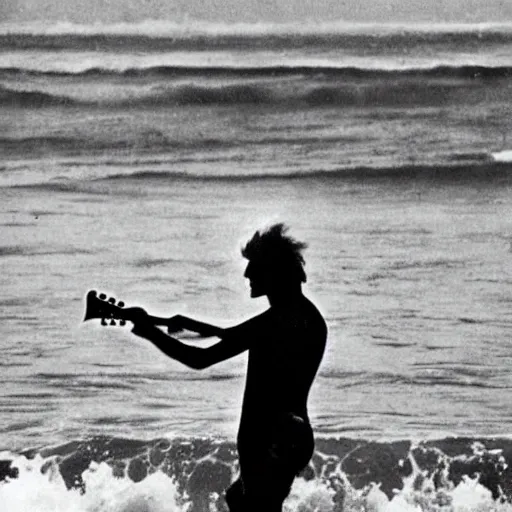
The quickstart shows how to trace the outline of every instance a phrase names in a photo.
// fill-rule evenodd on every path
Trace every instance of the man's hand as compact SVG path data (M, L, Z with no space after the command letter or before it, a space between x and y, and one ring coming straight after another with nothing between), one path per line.
M156 327L149 321L149 315L143 308L137 307L135 308L130 308L130 312L129 319L134 325L132 329L132 333L138 336L146 338Z
M170 334L174 334L179 332L183 330L183 316L178 314L169 319L169 321L167 325L167 333Z
M133 307L125 312L130 314L126 317L135 325L145 323L149 323L149 316L147 312L143 308L137 307Z

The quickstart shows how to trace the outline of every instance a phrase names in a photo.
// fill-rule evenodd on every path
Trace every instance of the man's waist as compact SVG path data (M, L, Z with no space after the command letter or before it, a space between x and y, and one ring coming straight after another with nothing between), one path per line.
M298 411L268 410L263 413L245 412L242 413L238 434L238 440L249 440L265 442L268 439L275 437L276 432L288 432L292 433L303 428L310 428L309 419L306 410Z
M275 449L294 450L300 447L308 447L314 445L314 440L312 428L307 417L300 417L292 414L288 414L280 418L273 418L273 422L269 417L268 421L256 423L242 422L238 433L237 444L239 455L241 459L248 460L257 459Z

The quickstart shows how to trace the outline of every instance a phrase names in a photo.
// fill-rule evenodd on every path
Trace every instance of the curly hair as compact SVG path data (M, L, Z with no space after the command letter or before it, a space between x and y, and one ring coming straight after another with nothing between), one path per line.
M284 223L279 223L271 226L262 231L257 231L241 250L242 256L250 261L256 261L261 262L269 266L284 279L298 280L304 283L307 279L304 268L305 262L302 251L307 248L307 244L299 241L292 237L286 234L289 228Z

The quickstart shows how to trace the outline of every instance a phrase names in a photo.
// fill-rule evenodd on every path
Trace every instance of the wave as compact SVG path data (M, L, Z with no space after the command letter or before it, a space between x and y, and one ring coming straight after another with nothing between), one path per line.
M179 21L164 19L148 19L136 22L123 22L107 23L97 22L90 24L61 21L33 21L12 23L8 22L0 23L0 35L71 35L75 34L90 35L145 35L153 37L174 37L178 35L226 35L315 34L330 33L365 34L424 33L438 34L469 33L483 34L488 33L512 34L512 22L493 22L467 23L439 22L435 23L407 22L357 22L340 20L307 22L302 20L298 22L235 22L227 23L215 21L184 19Z
M208 84L203 81L197 84L175 84L155 85L149 90L142 90L128 97L124 96L114 87L102 92L102 97L92 99L88 96L72 97L57 93L35 90L18 90L0 86L0 106L8 106L32 108L49 106L136 107L144 108L166 106L264 105L284 107L312 107L333 106L341 108L348 107L380 107L436 106L446 104L471 104L485 101L488 97L483 87L475 87L469 83L462 84L441 80L428 80L417 78L413 80L375 80L370 82L344 81L335 82L321 81L311 83L307 81L282 85L279 81L263 83L248 83ZM496 98L507 95L507 91L499 91L499 84L496 88Z
M173 140L159 130L149 129L131 136L129 135L116 139L105 137L101 139L96 138L49 136L21 137L0 137L0 150L5 154L20 155L37 155L51 153L62 153L66 155L77 155L108 151L137 150L139 157L135 159L132 154L128 160L110 158L92 161L68 160L60 163L60 167L95 167L99 164L112 167L135 167L141 165L150 165L159 166L169 163L184 163L195 162L199 159L203 162L217 162L224 157L186 156L169 160L164 157L159 157L158 154L173 150L181 150L228 149L248 145L299 144L318 142L345 142L349 138L337 137L328 138L302 137L295 138L287 137L272 137L253 140L228 140L220 138L205 138L197 140ZM149 151L156 157L152 158L143 155Z
M5 154L12 153L32 153L35 151L62 150L62 149L66 150L77 146L84 142L71 137L47 136L43 136L41 137L23 137L19 138L13 137L0 137L0 147ZM54 105L51 101L48 105Z
M70 255L75 256L92 254L91 251L75 248L55 248L49 249L37 248L29 246L0 246L0 258L4 257L15 256L55 256Z
M389 182L409 184L413 182L446 183L464 183L471 182L494 183L508 185L512 182L512 162L493 162L491 156L488 163L477 162L453 165L421 165L389 167L385 168L368 167L341 168L336 170L322 170L291 172L267 172L247 174L197 174L181 171L142 171L131 173L119 173L89 180L72 180L22 184L10 184L5 188L34 190L43 192L109 194L128 194L132 184L138 192L141 184L160 187L182 181L213 182L233 183L257 181L302 181L379 180Z
M504 149L504 150L497 152L493 154L493 159L498 162L512 162L512 150L510 149Z
M33 107L31 108L50 106L71 106L79 103L72 99L65 96L57 95L40 91L28 91L11 89L0 85L0 106L11 107Z
M168 140L159 130L149 130L132 138L127 137L116 140L105 138L104 139L60 136L10 137L0 137L0 150L5 154L20 155L36 155L52 153L79 154L94 152L133 149L143 150L147 148L158 152L158 148L167 150L205 147L212 145L218 147L222 145L222 141L185 142L181 143ZM122 165L131 166L139 164L139 160L133 160L129 162L123 162ZM116 161L108 161L102 162L106 165L115 165ZM89 164L76 162L69 165L87 165ZM143 159L141 163L147 164L153 162ZM45 105L54 107L55 103L50 102ZM77 105L77 103L70 103L65 105ZM158 159L152 163L159 164ZM27 108L31 103L23 105ZM93 166L97 166L98 162L94 162ZM45 106L38 103L37 106Z
M261 66L257 67L243 66L170 66L166 65L135 67L130 67L123 69L118 69L95 67L79 70L56 70L52 68L47 70L13 67L0 68L0 77L8 78L25 77L75 77L79 79L86 78L114 78L118 77L131 78L147 77L175 79L194 78L226 78L239 79L300 77L329 80L346 80L369 81L389 80L398 78L407 79L475 79L482 80L507 79L512 77L512 66L454 65L432 65L421 67L388 67L384 68L372 67L304 65L291 65Z
M512 175L512 162L494 162L490 156L488 161L483 163L444 165L411 165L391 167L365 167L343 168L335 170L315 170L307 172L275 172L244 174L200 175L183 172L153 171L143 171L127 174L114 174L93 180L97 183L117 181L130 181L159 182L173 180L226 181L280 180L327 179L340 180L347 179L385 179L418 180L449 181L481 178L485 180L496 178L503 178L510 179Z
M0 461L0 498L11 512L30 509L31 499L41 509L51 503L53 511L103 509L93 504L109 503L111 512L142 509L150 512L164 510L224 510L223 493L237 475L237 453L233 443L221 439L193 438L158 439L149 441L104 437L72 441L59 446L16 453L5 453ZM300 474L287 501L287 510L298 511L321 510L327 512L365 510L440 510L443 505L449 510L492 511L500 502L503 512L512 510L512 489L510 485L512 454L512 440L504 438L447 438L413 443L408 440L389 442L377 442L360 439L323 437L316 440L316 450L310 463Z
M312 23L249 23L228 24L193 21L179 22L148 20L140 23L94 24L90 25L36 22L21 24L0 23L0 45L6 49L46 48L51 49L90 49L97 50L126 48L127 43L132 48L156 50L166 48L198 49L203 50L206 45L209 49L248 48L295 48L299 45L307 45L311 47L355 47L364 43L370 44L376 40L394 44L406 41L410 43L466 44L472 42L495 44L512 41L512 23L491 24L391 24L334 22Z
M157 38L150 36L70 35L48 36L26 35L0 35L0 45L4 51L19 52L17 51L88 52L99 51L103 52L126 53L126 51L137 52L160 53L174 51L216 51L253 52L258 50L279 52L296 50L304 47L324 52L340 50L372 52L380 55L387 50L425 45L434 50L458 50L462 51L468 47L476 47L492 49L497 46L509 46L512 42L512 33L485 33L481 36L477 33L433 34L398 33L384 36L380 35L358 34L267 35L261 36L233 35L211 37L202 35L181 37Z

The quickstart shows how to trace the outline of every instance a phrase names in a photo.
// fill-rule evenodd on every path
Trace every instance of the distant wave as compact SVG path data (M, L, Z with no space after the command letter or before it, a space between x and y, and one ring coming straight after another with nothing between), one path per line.
M118 150L133 148L139 149L150 148L154 151L158 151L158 149L189 148L216 143L216 141L204 141L193 143L186 142L182 144L168 140L158 131L149 131L145 134L141 132L137 138L112 140L107 137L86 139L78 137L54 136L16 137L0 137L0 151L6 154L23 154L27 156L31 154L42 154L50 152L62 152L74 154L80 154L87 151ZM45 104L38 103L34 106L50 106L62 104L50 101ZM69 102L64 105L77 105L77 102ZM26 102L23 106L33 106L30 102ZM222 141L218 141L217 145L222 145ZM137 160L130 165L137 165Z
M512 24L393 24L333 22L311 23L249 23L229 24L201 22L178 22L149 20L138 23L99 24L85 25L66 23L35 22L23 24L0 24L0 45L6 49L48 48L55 49L120 49L126 46L156 50L163 48L203 49L271 47L276 48L296 48L298 44L306 44L311 47L345 47L378 40L393 43L400 41L437 43L442 44L463 44L469 41L478 41L482 44L512 41Z
M403 166L383 168L362 167L296 172L267 172L248 174L197 174L181 171L142 171L131 173L113 173L104 177L90 180L72 180L22 184L10 184L6 188L18 188L50 192L69 193L116 194L116 189L121 194L129 193L129 184L139 191L142 182L146 187L152 186L160 187L181 181L218 182L230 183L260 181L302 181L306 183L312 180L328 181L358 180L383 180L389 182L409 184L424 181L435 183L454 183L480 182L512 185L512 162L504 163L493 162L489 155L489 161L452 165L431 165Z
M33 256L37 255L48 256L75 255L87 255L92 253L86 250L75 248L53 248L51 249L37 248L30 246L0 246L0 257L19 256Z
M76 104L77 102L67 97L38 91L22 91L8 88L0 85L0 106L25 107L63 106L70 106Z
M0 137L0 149L5 153L17 153L37 151L58 150L71 148L84 143L71 137L47 136L41 137L25 137L21 138L9 137ZM51 101L48 104L53 105Z
M504 150L497 152L492 155L494 160L497 162L512 162L512 149L504 149Z
M76 23L65 21L48 21L4 22L0 23L0 35L71 35L75 34L92 35L145 35L157 38L181 35L255 35L278 34L320 34L324 33L371 34L418 33L478 33L512 33L512 22L482 22L478 23L464 22L459 23L445 22L432 23L410 22L357 22L340 20L301 22L234 22L229 23L213 21L186 19L179 20L159 19L148 19L137 22L113 22L107 23L95 22L91 24Z
M65 21L35 21L10 23L8 22L0 23L0 34L5 35L21 34L48 35L80 34L89 35L146 35L156 37L167 37L179 35L256 35L279 34L331 34L336 33L363 34L428 33L508 33L512 33L512 22L463 22L459 23L445 22L432 23L410 22L358 22L339 20L324 21L276 22L226 22L184 19L179 21L154 19L147 19L139 22L95 22L91 24L76 23Z
M184 163L195 162L200 158L201 162L215 162L226 158L222 156L213 156L209 157L188 155L177 157L167 161L165 155L166 151L177 150L228 149L243 146L284 145L295 145L317 143L346 143L359 140L341 135L328 137L302 136L297 137L283 136L260 137L253 140L244 139L206 138L195 140L173 140L158 130L149 130L139 133L135 136L111 140L106 136L102 138L90 138L57 136L13 137L0 137L0 153L16 155L39 155L47 153L83 154L85 152L108 151L128 149L135 149L141 153L138 158L132 158L128 161L112 159L103 159L100 165L115 167L129 167L154 165L158 166L168 163ZM98 166L98 161L91 162L68 161L60 163L61 167L90 166ZM152 159L145 155L148 151L157 156ZM163 161L159 155L164 154Z
M432 65L428 67L364 68L360 67L291 65L284 65L253 67L239 66L169 66L165 65L116 69L96 67L76 71L74 70L36 69L16 67L0 67L0 77L46 77L107 78L124 77L128 78L149 77L176 79L189 78L230 78L234 79L296 77L369 81L399 78L420 79L438 78L443 79L500 79L512 77L512 67L508 66L454 65Z
M251 104L256 105L320 107L325 106L348 107L383 106L409 106L416 105L435 106L450 103L470 103L474 101L485 101L488 95L481 93L478 97L478 90L472 95L469 82L462 84L446 80L416 78L410 80L332 81L319 79L312 81L303 80L289 84L283 84L278 81L254 82L233 82L221 85L200 79L195 83L185 85L170 83L154 85L150 90L142 89L137 95L133 94L123 98L114 87L102 91L102 97L93 100L86 96L72 98L60 93L32 90L18 90L0 86L0 105L22 107L65 106L85 105L107 107L132 107L238 105ZM468 90L470 94L464 94Z
M153 171L143 171L127 174L112 174L103 178L96 178L94 182L111 181L143 181L148 182L155 181L159 182L178 179L208 181L238 181L269 180L340 179L366 179L375 178L412 180L423 179L430 179L438 181L450 181L464 179L490 179L494 177L505 177L512 180L512 162L504 163L494 163L490 154L486 162L479 154L481 162L449 165L412 165L382 168L376 167L364 167L346 168L335 170L320 170L305 172L272 173L208 175L200 175L183 172Z

